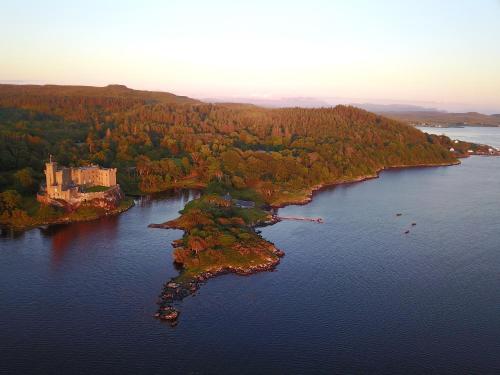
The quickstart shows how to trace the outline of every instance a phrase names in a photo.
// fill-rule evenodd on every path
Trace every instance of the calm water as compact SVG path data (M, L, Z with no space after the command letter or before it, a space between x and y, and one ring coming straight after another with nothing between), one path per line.
M172 218L188 199L187 195L143 202L119 217L55 228L48 231L32 230L16 238L0 237L0 372L12 373L133 374L144 373L271 373L337 372L348 373L499 373L500 363L500 158L472 157L459 166L384 172L378 179L319 192L310 205L282 208L282 214L324 217L325 223L285 222L262 229L263 235L287 252L277 271L245 277L229 275L210 280L195 296L184 299L179 326L172 328L152 318L162 284L176 273L171 262L171 241L181 236L181 231L147 229L147 224Z
M451 138L464 141L468 141L476 143L487 144L500 150L500 128L486 127L475 127L453 128L445 128L423 127L417 127L421 130L428 133L441 135L442 134L446 135Z

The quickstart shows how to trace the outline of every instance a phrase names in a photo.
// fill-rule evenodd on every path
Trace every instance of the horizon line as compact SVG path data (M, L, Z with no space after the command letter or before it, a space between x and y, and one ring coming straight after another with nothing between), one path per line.
M99 84L77 83L51 83L46 81L38 80L0 79L0 85L35 86L48 86L87 87L104 88L112 86L122 86L128 89L139 91L144 91L166 93L187 97L207 103L223 103L250 104L272 108L301 107L297 105L286 104L286 101L297 100L324 101L315 105L308 105L307 108L321 108L330 107L338 105L349 105L384 106L388 107L393 106L402 106L415 107L415 112L426 112L459 113L463 114L472 113L477 113L489 116L493 115L500 114L500 109L480 110L475 106L465 103L441 102L418 100L411 100L383 99L356 97L328 96L322 96L306 95L302 96L292 95L288 96L284 95L257 94L253 95L218 95L216 94L210 95L182 93L175 90L167 90L159 88L140 87L142 88L130 87L130 84L116 83ZM477 109L448 110L444 108L456 107L456 108L469 106ZM412 112L411 108L406 110L394 111L387 110L379 112ZM276 102L276 105L270 105L271 102ZM270 102L266 106L265 102ZM283 105L278 105L281 101ZM433 106L431 109L427 106Z

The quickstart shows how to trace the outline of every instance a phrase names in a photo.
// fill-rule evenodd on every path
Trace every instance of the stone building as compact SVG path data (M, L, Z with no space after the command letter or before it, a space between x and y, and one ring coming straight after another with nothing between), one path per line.
M55 204L58 199L64 201L69 205L75 206L83 202L95 199L107 199L112 196L122 196L119 186L116 182L116 168L102 168L96 165L75 168L71 168L60 166L51 157L49 161L46 165L45 173L46 177L46 183L45 194L38 194L38 200L44 203ZM87 188L98 186L110 188L102 191L92 192L86 192Z

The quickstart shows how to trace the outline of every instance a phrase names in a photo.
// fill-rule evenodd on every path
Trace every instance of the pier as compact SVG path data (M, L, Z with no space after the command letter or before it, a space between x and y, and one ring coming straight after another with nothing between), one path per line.
M297 216L275 216L276 219L280 221L285 220L301 221L305 221L319 223L323 223L323 219L318 217L319 218L312 218Z

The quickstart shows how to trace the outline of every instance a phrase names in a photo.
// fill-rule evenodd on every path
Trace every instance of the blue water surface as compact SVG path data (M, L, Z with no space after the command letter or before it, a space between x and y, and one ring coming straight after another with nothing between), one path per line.
M195 296L183 300L179 325L173 328L152 318L162 284L177 273L172 264L170 241L181 237L182 231L147 229L147 224L174 218L189 198L188 193L166 198L140 201L133 209L117 217L41 230L35 229L16 236L6 233L0 240L0 372L25 374L260 373L500 373L500 158L471 157L459 166L385 171L379 179L327 189L316 194L311 204L282 208L279 214L322 217L325 223L286 221L262 229L262 235L287 253L276 270L246 277L227 275L210 280Z

